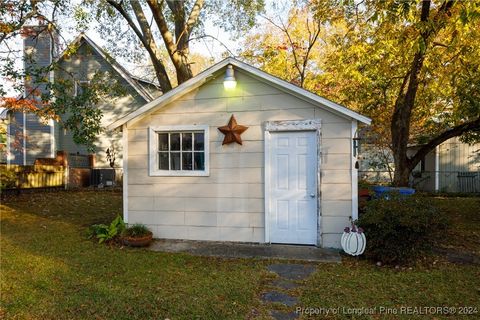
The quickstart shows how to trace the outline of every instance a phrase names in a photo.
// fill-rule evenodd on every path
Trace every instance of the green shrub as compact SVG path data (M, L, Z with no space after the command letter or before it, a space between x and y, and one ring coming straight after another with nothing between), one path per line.
M0 189L14 188L16 186L17 176L16 172L13 170L4 165L0 165Z
M142 237L146 236L150 234L150 231L145 225L141 224L135 224L133 225L128 227L123 231L122 236L129 237Z
M388 200L384 199L379 199L373 200L368 203L364 214L362 214L357 222L358 226L364 229L367 240L367 246L364 254L369 258L388 264L404 264L413 261L418 258L421 254L426 253L446 229L448 224L445 214L437 209L430 198L416 196L406 197L401 197L394 195Z
M125 229L125 224L121 216L117 216L109 225L102 224L98 224L92 225L89 229L89 238L97 237L99 243L111 240L115 238L121 234Z

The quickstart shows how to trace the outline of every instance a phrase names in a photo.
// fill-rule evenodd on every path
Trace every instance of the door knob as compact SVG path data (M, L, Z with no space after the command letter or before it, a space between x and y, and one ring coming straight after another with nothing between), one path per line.
M313 194L312 192L310 195L311 198L314 198L315 196L314 192Z

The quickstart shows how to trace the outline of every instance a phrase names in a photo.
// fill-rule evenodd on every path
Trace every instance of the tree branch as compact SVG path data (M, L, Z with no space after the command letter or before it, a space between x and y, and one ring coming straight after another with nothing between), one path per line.
M162 5L158 1L152 0L146 0L152 12L154 18L158 26L171 60L176 70L178 84L185 82L193 76L188 62L187 52L185 47L179 48L175 42L173 35L169 29L164 15L162 9ZM166 2L175 10L181 10L177 7L178 4ZM183 11L183 1L180 1L180 4ZM176 29L180 25L176 23ZM181 15L179 20L182 20Z
M204 0L197 0L192 8L191 13L190 11L189 18L185 24L183 16L183 25L180 33L176 35L176 41L177 47L181 48L188 49L189 40L191 32L198 19L202 8L204 4Z
M185 7L184 0L166 0L167 5L172 12L174 17L175 33L175 44L178 50L182 50L185 44L185 42L182 36L184 34L185 26Z
M307 17L307 26L309 34L309 44L306 51L303 63L303 71L305 75L307 67L307 66L310 54L312 49L317 41L318 38L320 33L321 27L319 22L318 24L318 28L315 28L315 24L313 27L313 35L310 31L310 28L308 27L309 23L309 19ZM304 78L302 82L302 86L303 88L303 84Z
M235 55L228 47L228 46L216 37L211 35L207 35L205 34L194 38L190 38L189 41L189 42L198 40L206 38L211 38L216 41L220 43L220 45L224 47L226 49L230 56L235 57Z
M164 15L160 3L154 0L147 0L147 3L152 11L153 17L156 22L161 34L166 46L168 52L171 57L175 53L177 49L175 44L173 35L168 28L168 26Z
M475 120L458 125L442 133L434 138L424 145L417 151L413 157L409 158L409 165L412 170L427 154L435 149L439 145L445 141L451 138L459 136L467 132L480 130L480 117Z
M190 34L194 25L197 23L201 10L202 9L204 4L204 0L197 0L192 8L191 13L190 11L189 17L186 24L186 30L187 34Z
M266 16L260 16L262 17L272 24L274 26L281 30L287 37L288 41L290 44L292 50L292 54L294 59L294 66L297 70L299 74L301 81L301 87L303 87L303 78L304 72L303 74L301 67L300 69L300 64L294 42L290 35L288 31L288 27L282 22L284 21L280 21L281 25L280 25L276 23L271 19Z
M154 46L156 47L155 41L149 25L142 8L138 0L130 0L130 3L136 18L146 42L147 43L149 47Z
M112 0L106 0L108 4L109 4L117 10L127 22L134 32L142 42L145 47L148 48L148 43L146 42L142 33L135 24L133 20L126 10L123 8L122 4Z
M132 9L137 9L137 20L142 27L148 33L144 35L141 30L137 26L130 15L125 9L122 4L112 0L107 0L107 4L108 3L118 11L127 22L142 43L145 48L149 54L156 72L157 78L161 87L163 92L166 92L172 89L172 86L167 73L165 67L162 62L159 54L158 49L153 41L153 36L148 34L149 26L142 25L142 17L143 11L138 13L138 9L137 4L139 7L138 1L134 0L131 0Z
M15 35L17 31L21 29L28 20L34 17L38 16L43 18L44 16L40 14L39 15L37 4L33 3L31 10L24 15L23 9L22 11L21 9L20 15L18 21L14 26L13 29L7 32L1 32L0 39L0 44L10 35ZM24 7L24 3L19 6L22 8ZM55 5L56 9L57 5Z

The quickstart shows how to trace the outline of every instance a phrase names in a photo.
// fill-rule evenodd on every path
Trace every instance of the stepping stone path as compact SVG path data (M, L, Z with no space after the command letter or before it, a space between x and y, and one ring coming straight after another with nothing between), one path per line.
M267 267L269 271L277 273L281 277L290 280L302 280L306 278L315 271L315 267L311 265L293 264L274 264Z
M270 283L270 284L275 287L278 287L282 289L289 290L294 289L300 286L300 284L293 282L289 280L281 279L282 278L274 280Z
M279 278L272 281L270 285L279 289L280 290L289 290L297 288L301 285L294 281L302 280L310 276L316 269L313 265L293 264L272 264L267 267L269 271L278 274ZM293 307L298 304L298 298L277 290L266 292L262 295L262 301L265 303L279 303L289 307ZM299 314L292 312L285 312L271 309L270 314L275 320L283 320L298 319Z
M290 296L287 294L281 292L275 291L269 291L271 292L267 292L262 295L262 300L265 302L277 303L281 303L285 305L290 307L296 305L298 302L298 298Z

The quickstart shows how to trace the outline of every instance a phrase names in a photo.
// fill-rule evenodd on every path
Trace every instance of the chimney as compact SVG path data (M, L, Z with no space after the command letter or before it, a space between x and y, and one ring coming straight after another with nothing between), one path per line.
M36 26L27 26L22 29L24 52L24 67L26 75L24 81L25 89L24 94L27 99L35 99L40 102L41 94L48 92L48 83L54 81L54 76L53 71L50 67L57 55L58 34L46 25L40 25ZM20 125L13 130L21 134L22 151L15 156L15 163L26 165L33 164L37 158L55 158L55 122L51 119L46 123L35 114L26 112L28 113L15 113L16 121Z
M58 34L54 31L49 29L47 25L39 25L35 26L25 26L22 31L24 48L24 66L26 74L25 83L25 94L31 98L46 92L47 83L53 80L53 71L47 70L57 56L58 40ZM32 90L35 90L32 97Z

